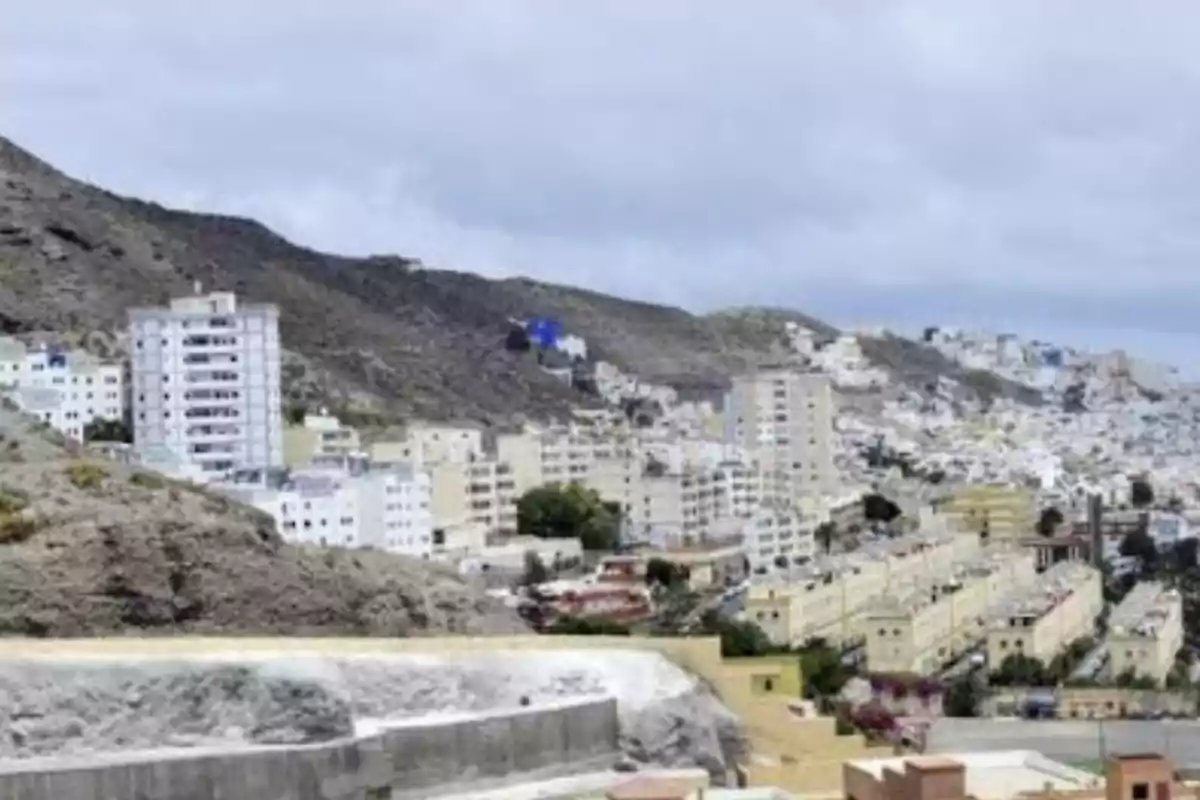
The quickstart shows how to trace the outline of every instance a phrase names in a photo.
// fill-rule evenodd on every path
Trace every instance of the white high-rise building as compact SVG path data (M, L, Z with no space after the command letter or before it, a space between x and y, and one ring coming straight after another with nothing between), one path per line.
M283 465L278 308L272 305L242 305L232 293L219 292L202 295L198 288L195 296L171 300L170 307L130 309L131 385L135 447L143 452L168 450L184 462L195 464L214 477L237 468L274 467Z
M833 453L835 403L830 376L819 373L785 368L766 368L735 377L726 399L724 411L727 441L758 450L766 474L780 477L776 487L784 500L792 501L837 493L838 475L834 462Z

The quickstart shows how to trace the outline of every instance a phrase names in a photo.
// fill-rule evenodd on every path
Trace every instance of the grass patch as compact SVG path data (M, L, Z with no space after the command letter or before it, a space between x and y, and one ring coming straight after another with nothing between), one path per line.
M129 478L129 482L133 485L148 489L155 490L164 488L167 485L165 479L158 475L147 472L136 472Z
M100 488L109 474L101 465L83 461L71 463L64 469L64 473L72 485L81 490L92 490Z

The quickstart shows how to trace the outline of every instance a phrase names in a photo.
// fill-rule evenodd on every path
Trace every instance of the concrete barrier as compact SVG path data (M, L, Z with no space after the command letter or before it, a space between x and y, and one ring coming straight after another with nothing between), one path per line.
M504 711L498 714L427 721L417 720L356 739L302 746L112 754L83 759L35 759L0 762L0 798L7 800L382 800L404 796L419 796L436 786L494 782L524 774L592 767L598 760L615 759L618 747L618 717L616 700L602 699Z

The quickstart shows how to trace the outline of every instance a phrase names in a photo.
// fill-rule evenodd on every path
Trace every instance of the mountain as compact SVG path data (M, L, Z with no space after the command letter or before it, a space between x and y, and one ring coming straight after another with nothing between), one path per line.
M0 635L68 637L133 632L146 635L165 633L400 636L445 633L476 634L521 632L527 628L515 614L444 566L382 553L297 547L281 541L269 516L191 484L176 483L108 461L89 459L81 450L4 401L0 409Z
M159 303L191 291L195 282L281 307L285 390L291 403L325 403L358 420L367 414L389 421L407 416L464 418L503 424L518 414L540 417L563 414L572 405L592 403L596 399L544 373L529 354L505 349L511 319L547 315L588 342L590 357L606 360L645 379L710 393L726 385L731 373L784 354L783 323L791 319L833 336L835 329L797 312L773 309L749 309L705 315L522 278L492 280L460 272L426 269L414 259L397 256L350 258L325 254L293 244L256 222L227 216L184 212L116 195L68 177L7 140L0 139L0 331L14 333L49 330L119 352L127 307ZM1023 387L1001 381L986 390L1020 397Z

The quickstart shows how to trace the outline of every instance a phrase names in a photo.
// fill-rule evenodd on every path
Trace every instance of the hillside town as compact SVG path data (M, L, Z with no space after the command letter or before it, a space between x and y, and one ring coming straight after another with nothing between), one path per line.
M1173 372L1118 353L1097 355L1014 338L928 328L922 344L971 369L992 373L1035 389L1041 402L1025 403L968 392L948 379L930 387L905 385L869 363L854 332L828 339L791 323L787 357L732 377L724 395L691 400L599 361L591 374L605 407L580 407L567 419L528 421L504 430L470 423L412 419L401 427L357 429L328 408L284 405L278 308L199 287L165 306L129 309L128 360L110 361L25 337L0 339L1 388L12 403L46 427L102 457L245 504L268 516L283 540L310 547L388 553L445 565L481 585L544 633L720 637L724 656L768 657L769 671L753 676L756 697L786 685L813 718L829 723L805 742L753 740L762 785L863 796L854 786L897 768L923 779L925 760L869 760L882 752L922 752L940 718L986 716L1160 718L1180 713L1196 671L1189 573L1197 564L1193 523L1200 491L1190 466L1200 421L1189 387ZM587 354L587 341L544 320L509 320L544 370L571 382ZM1036 776L1059 769L1066 786L1094 786L1086 775L1012 754L1013 769ZM968 758L940 766L971 786L995 766ZM796 654L804 676L769 659ZM674 794L608 794L614 797L690 797L691 787Z

